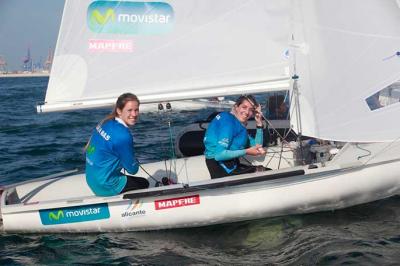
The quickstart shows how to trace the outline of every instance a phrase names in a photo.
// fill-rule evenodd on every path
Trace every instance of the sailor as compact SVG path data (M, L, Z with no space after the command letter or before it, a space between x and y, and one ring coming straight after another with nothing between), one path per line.
M212 179L231 175L235 175L254 172L257 171L257 167L249 165L244 165L239 162L239 158L245 155L260 156L265 155L266 151L262 146L263 140L263 127L261 110L261 106L252 95L242 95L236 101L231 112L222 112L215 117L208 126L204 139L206 163ZM254 114L257 128L255 138L249 137L246 127L248 121Z
M139 100L136 95L129 93L125 93L118 98L115 106L113 112L100 122L94 130L92 135L86 147L86 179L87 183L93 192L99 196L113 196L131 190L149 188L149 183L146 178L130 176L137 173L140 165L135 157L133 141L133 136L128 128L135 125L138 120L139 114ZM125 176L121 171L123 169L128 172Z

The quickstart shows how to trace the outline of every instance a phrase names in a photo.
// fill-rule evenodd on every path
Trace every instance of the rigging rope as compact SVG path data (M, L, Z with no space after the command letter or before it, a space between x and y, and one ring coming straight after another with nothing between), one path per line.
M363 163L363 165L367 165L372 159L376 158L381 154L382 154L387 150L393 145L397 142L399 142L400 138L400 137L399 137L389 142L388 141L386 146L385 146L379 151L374 154L373 153L373 156L371 151L364 149L366 148L362 148L358 145L361 143L357 143L356 146L358 148L365 151L369 152L369 154L368 155L360 156L356 159L358 160L364 157L372 155L368 160L367 161Z
M160 130L162 126L166 121L168 128L170 147L170 153L168 156L168 149L164 144L163 142L162 146L164 151L165 156L164 160L166 175L167 175L168 183L171 183L173 158L174 160L176 157L174 147L173 138L172 125L171 127L172 121L170 114L171 110L172 112L172 108L170 103L166 103L164 108L162 104L163 103L159 103L158 109L158 113L160 120ZM169 168L168 170L167 161L169 158ZM166 119L163 120L163 115Z

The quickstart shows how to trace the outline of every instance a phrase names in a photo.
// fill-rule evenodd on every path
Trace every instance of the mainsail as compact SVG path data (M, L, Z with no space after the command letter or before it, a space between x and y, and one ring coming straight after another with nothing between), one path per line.
M398 0L340 0L330 1L308 0L293 1L293 44L294 50L290 52L293 60L293 72L299 76L298 82L300 95L299 101L301 126L303 135L332 140L365 142L397 140L400 136L400 129L397 122L399 117L400 105L399 101L379 109L368 105L368 101L375 94L400 80L400 5ZM293 124L295 129L299 126L294 118Z
M44 105L38 107L38 111L53 111L97 107L111 105L121 93L130 92L137 94L143 103L251 93L288 88L288 83L289 63L287 57L290 10L289 2L280 0L264 1L222 0L218 1L204 0L169 1L161 2L99 1L66 1L50 78Z

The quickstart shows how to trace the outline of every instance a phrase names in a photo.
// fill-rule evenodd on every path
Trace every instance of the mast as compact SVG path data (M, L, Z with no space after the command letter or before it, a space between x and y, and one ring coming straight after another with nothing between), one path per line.
M294 41L294 34L292 34L292 48L293 63L292 67L293 71L293 74L291 78L293 83L292 86L292 98L290 102L292 104L294 101L294 109L293 109L296 115L297 137L297 142L300 149L301 159L302 163L305 164L305 159L303 155L302 138L302 126L300 108L300 101L299 99L300 95L299 91L298 82L299 77L297 73L296 50L297 49L301 47L300 45L296 45Z
M297 130L298 140L301 141L302 131L302 125L300 111L300 102L299 98L300 94L299 92L298 81L299 77L297 73L297 66L296 55L297 49L302 49L304 45L296 44L295 41L294 33L292 33L291 36L291 42L290 46L291 48L290 55L292 58L292 90L290 102L291 104L294 102L293 112L294 111L296 115L296 124Z

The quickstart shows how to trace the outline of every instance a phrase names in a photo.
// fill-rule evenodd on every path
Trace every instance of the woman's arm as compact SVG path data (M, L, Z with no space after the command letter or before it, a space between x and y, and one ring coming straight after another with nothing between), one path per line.
M137 173L139 169L139 164L135 156L135 154L132 135L129 132L129 135L124 134L124 136L121 136L117 141L115 147L116 152L117 152L120 159L122 165L125 170L132 175Z
M246 155L246 151L245 149L241 150L230 150L224 149L226 150L222 150L215 154L215 160L218 161L223 161L232 159L240 157Z
M249 138L250 146L254 146L258 144L261 145L263 145L263 129L261 128L257 128L256 133L256 134L255 138L254 138L249 135Z

